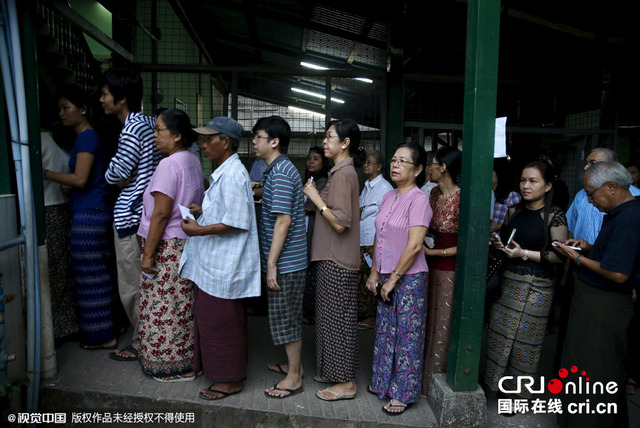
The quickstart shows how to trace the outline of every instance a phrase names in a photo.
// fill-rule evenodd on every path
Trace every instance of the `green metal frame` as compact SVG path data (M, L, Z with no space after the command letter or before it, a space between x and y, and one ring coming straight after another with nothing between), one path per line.
M459 228L458 233L456 276L447 377L447 382L454 391L475 391L478 386L478 370L480 358L489 237L490 202L495 131L500 9L500 0L469 0L468 7L463 136L464 140Z

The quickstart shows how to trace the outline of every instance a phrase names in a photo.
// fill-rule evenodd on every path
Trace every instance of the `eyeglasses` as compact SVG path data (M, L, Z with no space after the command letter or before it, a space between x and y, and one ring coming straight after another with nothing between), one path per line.
M161 131L169 129L167 128L162 128L158 126L154 126L153 129L153 131L159 133Z
M600 163L594 160L585 160L584 165L587 166L591 166L596 164L598 163Z
M366 165L377 165L380 163L375 162L367 161L363 164Z
M392 165L398 163L403 167L407 164L415 165L415 163L411 162L404 158L398 158L400 159L394 158L393 157L390 161Z
M435 165L442 165L438 162L430 162L432 163L428 163L427 166L427 167L431 167Z
M338 137L340 136L336 135L332 135L328 133L325 135L325 139L339 138Z
M267 136L261 136L257 134L255 134L252 136L252 140L269 139L269 137Z

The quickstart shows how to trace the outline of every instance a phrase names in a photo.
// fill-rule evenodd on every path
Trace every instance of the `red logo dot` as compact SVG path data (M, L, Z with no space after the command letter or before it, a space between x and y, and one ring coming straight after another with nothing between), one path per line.
M578 370L577 366L573 365L575 366L571 366L570 370L572 373L576 373Z
M561 368L558 373L561 378L566 378L568 375L568 370L564 368Z
M548 382L548 390L553 394L557 394L561 392L563 387L563 386L562 382L558 379L553 379Z
M586 375L586 371L583 370L581 373L582 376L585 376Z

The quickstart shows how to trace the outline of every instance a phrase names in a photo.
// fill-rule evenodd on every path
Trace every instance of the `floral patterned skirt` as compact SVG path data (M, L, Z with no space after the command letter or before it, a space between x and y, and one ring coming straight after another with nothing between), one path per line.
M377 308L376 333L373 355L373 373L370 387L380 398L389 397L407 403L416 402L420 397L424 350L424 342L426 325L427 297L427 272L404 275L398 282L394 290L391 305L379 301ZM383 283L388 280L389 275L380 275Z
M179 262L186 240L174 238L167 240L161 240L158 246L155 266L159 271L155 277L150 279L143 275L140 276L140 313L139 336L139 353L143 371L149 375L158 376L178 375L192 370L192 364L194 348L194 320L193 311L194 285L191 281L180 278L178 270Z

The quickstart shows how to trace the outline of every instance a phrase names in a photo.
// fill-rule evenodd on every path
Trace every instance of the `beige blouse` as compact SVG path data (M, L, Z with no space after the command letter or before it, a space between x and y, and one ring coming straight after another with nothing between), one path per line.
M321 193L321 197L333 214L338 224L346 229L341 235L333 229L321 214L316 215L312 243L312 261L329 260L348 270L360 270L360 254L359 241L360 237L359 222L359 184L357 174L354 167L353 159L349 157L335 165L329 172L327 184Z

